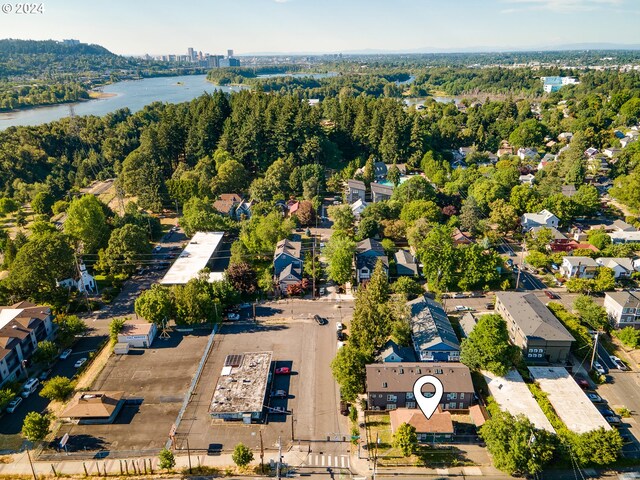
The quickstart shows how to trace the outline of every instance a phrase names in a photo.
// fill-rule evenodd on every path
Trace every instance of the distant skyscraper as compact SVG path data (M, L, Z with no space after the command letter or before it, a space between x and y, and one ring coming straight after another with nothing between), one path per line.
M229 49L228 51L227 49L227 57L233 57L234 53L233 49Z
M193 48L191 47L189 47L188 50L188 55L189 57L192 61L195 60L195 53Z

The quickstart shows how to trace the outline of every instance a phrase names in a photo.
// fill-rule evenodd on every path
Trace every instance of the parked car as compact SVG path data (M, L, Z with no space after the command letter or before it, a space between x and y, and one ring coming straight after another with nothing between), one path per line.
M628 368L621 359L616 356L612 356L614 355L610 356L611 361L615 364L618 369L624 371L628 370Z
M19 396L16 396L8 405L6 409L8 413L14 413L15 411L22 402L23 398Z
M344 327L342 323L337 321L336 326L337 331L342 331Z
M601 375L606 375L606 372L602 365L598 362L594 362L593 367L596 371L598 373Z
M485 294L482 292L472 292L471 295L472 298L481 298L485 297Z
M586 394L589 399L593 402L595 403L599 403L603 401L601 397L597 394L592 392L587 392Z
M314 317L313 316L315 322L319 325L324 325L328 323L329 322L325 319L316 314Z
M281 367L275 369L275 374L278 375L287 375L291 373L291 371L289 367Z
M485 308L492 310L496 307L495 306L494 303L487 303L485 306Z
M582 378L577 377L576 379L575 377L576 382L581 388L585 390L591 387L588 381Z
M337 333L337 340L342 342L343 341L345 340L345 334L340 330L338 330Z
M228 320L232 320L232 321L236 320L240 320L240 315L237 313L235 313L231 312L230 314L229 312L227 316Z
M466 298L466 295L463 293L455 293L453 296L453 298Z
M69 357L72 352L72 349L65 349L61 354L59 358L64 360L65 359Z
M274 398L285 398L288 396L287 391L283 390L275 390L275 391L271 393L271 397Z
M319 290L319 295L325 295L326 291L327 290L323 287L320 287Z
M241 309L246 309L251 308L251 303L245 303L247 302L240 304L239 307Z
M337 344L337 350L338 350L343 347L345 343L341 341L340 340Z
M48 369L44 371L38 376L38 378L41 382L42 381L46 380L50 375L52 371L51 369Z
M614 412L605 406L598 406L597 408L601 415L605 416L616 416L615 412Z
M160 252L162 248L162 246L161 245L157 245L153 248L153 252L156 253Z
M345 416L347 416L349 413L349 405L347 402L343 401L341 401L340 404L340 413Z
M554 293L548 290L545 290L544 292L547 297L551 299L556 299L557 297L558 296Z
M76 362L74 365L75 368L79 368L83 366L87 361L87 359L88 358L84 357L80 359L76 361Z
M621 421L619 417L615 416L604 416L605 420L610 424L616 426L620 426L622 422Z
M276 406L275 407L271 407L272 411L272 413L287 413L287 412L285 408L286 407Z
M34 378L30 378L23 386L23 388L21 392L21 396L24 398L30 397L31 393L35 392L39 385L39 383L38 379Z
M465 311L466 311L470 308L465 306L460 305L456 305L458 306L455 306L455 311L460 311L458 312Z

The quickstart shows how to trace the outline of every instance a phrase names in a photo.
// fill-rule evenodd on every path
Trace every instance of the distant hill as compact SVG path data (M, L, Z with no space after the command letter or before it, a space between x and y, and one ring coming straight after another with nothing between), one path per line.
M53 40L38 41L34 40L0 39L0 55L9 55L16 54L20 55L39 54L70 55L88 55L111 56L117 56L105 48L99 45L82 43L73 45L60 42Z

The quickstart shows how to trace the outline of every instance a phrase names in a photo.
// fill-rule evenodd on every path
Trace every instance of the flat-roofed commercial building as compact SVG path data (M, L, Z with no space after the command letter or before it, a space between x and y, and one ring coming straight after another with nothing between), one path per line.
M601 428L608 430L612 428L564 367L528 367L532 376L546 394L555 411L570 431L580 434Z
M227 356L216 386L210 406L209 413L214 418L232 421L240 420L247 424L262 419L268 382L272 352L254 352Z
M161 280L160 283L164 285L180 285L185 284L190 280L198 277L199 272L210 265L216 254L219 250L224 236L224 232L197 232L191 239L187 245ZM212 271L209 276L209 281L222 280L222 272L214 272Z

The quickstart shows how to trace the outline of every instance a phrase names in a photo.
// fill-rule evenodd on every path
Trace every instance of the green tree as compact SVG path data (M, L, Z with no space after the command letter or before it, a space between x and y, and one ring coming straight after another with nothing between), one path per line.
M0 389L0 412L4 411L4 410L9 403L15 398L16 394L12 389L8 388L2 388L4 389Z
M31 203L31 206L34 212L38 214L46 215L50 214L54 201L53 196L48 192L39 192L34 198Z
M582 321L589 325L593 329L604 329L608 323L607 311L602 307L595 303L591 297L584 295L580 295L574 300L573 307L580 317Z
M73 392L76 384L69 379L69 378L61 376L56 376L44 382L43 383L43 387L39 394L42 397L51 400L62 401L69 397Z
M492 457L495 467L511 475L537 474L541 472L546 464L552 460L556 446L554 437L547 430L536 429L529 419L523 416L515 417L506 412L499 411L492 415L490 419L480 428L480 435L486 443L488 450Z
M467 231L473 234L477 233L479 230L479 226L482 215L482 212L473 196L469 196L464 200L459 218L460 222L460 227L463 231Z
M230 264L226 271L226 277L236 291L243 295L255 293L258 289L257 278L257 273L253 267L247 262L241 262L239 263L234 263Z
M600 250L605 248L612 243L611 237L602 229L593 229L589 230L587 234L589 242L594 246Z
M0 200L0 215L4 216L10 213L16 212L20 208L20 204L15 200L11 198L3 197Z
M180 224L187 236L191 236L200 231L227 231L230 227L230 220L217 213L213 208L212 204L208 198L191 197L183 206L183 214L180 220Z
M441 210L433 201L425 200L413 200L403 205L400 215L400 219L410 226L417 220L420 218L424 218L429 222L439 222L441 215Z
M453 243L451 227L443 225L437 225L432 228L419 244L415 246L418 252L418 257L421 259L424 266L424 274L430 288L436 291L442 291L448 286L452 284L458 265L458 252Z
M387 171L387 180L393 184L396 188L399 185L400 181L401 175L400 171L396 165L394 164L389 167Z
M575 194L571 198L575 204L579 215L584 216L591 216L597 213L600 208L600 196L596 187L592 185L581 185Z
M518 226L519 218L514 207L502 199L498 199L490 204L491 213L489 218L490 222L496 224L498 232L505 234L514 231Z
M578 435L572 435L572 451L580 465L609 465L615 462L618 458L622 448L623 442L619 433L616 429L606 430L601 428Z
M43 440L50 432L51 416L32 411L27 414L24 420L22 430L22 434L28 441L34 442Z
M162 325L164 321L168 321L174 317L175 313L175 308L173 296L168 288L158 284L154 284L148 289L142 292L135 301L135 314L154 324Z
M20 209L16 212L15 217L15 224L19 227L25 227L27 224L27 216L24 210Z
M69 206L69 202L68 202L64 200L59 200L54 202L52 206L52 212L55 216L61 213L66 212Z
M593 282L594 284L594 292L603 292L610 291L614 290L615 286L615 278L613 270L609 268L605 267L599 268L596 276Z
M175 467L176 463L174 455L171 451L164 447L159 454L159 467L166 470L170 470Z
M435 190L429 181L423 177L416 175L396 187L393 192L392 199L399 202L403 205L414 200L435 200Z
M402 295L406 300L411 300L424 293L422 286L415 280L409 277L403 276L396 280L391 286L391 288L394 293Z
M57 356L59 350L57 345L53 341L45 340L38 343L38 347L34 355L34 360L38 362L46 365L50 365L54 361Z
M358 225L357 230L357 239L363 240L368 238L372 238L378 235L380 231L380 225L376 219L371 217L366 217L361 220Z
M328 214L333 223L332 229L336 232L340 232L352 236L353 234L355 219L352 209L349 205L329 206Z
M151 246L148 240L146 231L140 226L131 224L127 224L120 228L113 230L108 242L107 248L99 252L99 268L112 274L133 274L138 266L145 262L151 253Z
M58 327L58 335L57 339L59 344L62 346L67 346L72 344L76 336L83 335L88 329L86 322L75 315L62 315L60 314L56 316L55 321Z
M407 423L403 423L397 428L396 432L393 436L393 446L399 449L405 457L409 457L416 451L418 444L416 429L415 427Z
M625 327L619 330L614 330L613 335L617 337L622 343L630 348L636 349L640 344L640 331L631 326Z
M543 253L538 251L531 251L525 258L526 263L530 264L535 268L543 268L549 265L550 261L549 257Z
M483 315L468 337L462 341L460 357L460 361L473 370L486 370L503 377L517 360L519 353L518 347L510 344L506 324L498 314Z
M509 142L514 148L527 147L534 147L540 145L544 139L545 133L545 128L542 123L535 119L530 119L523 122L513 131L509 137Z
M366 370L365 365L373 361L373 357L369 354L361 351L350 342L338 350L336 356L331 363L331 367L333 375L340 388L340 392L343 399L349 402L355 401L358 395L362 394L365 390L365 386Z
M212 182L212 188L213 192L218 194L225 193L235 193L244 191L248 184L248 180L250 177L244 166L236 160L230 159L218 167L217 175L214 178Z
M327 259L328 264L327 269L327 273L328 277L339 285L343 285L350 281L352 277L352 267L353 257L355 250L355 243L348 237L334 233L327 243L324 253Z
M124 327L125 322L126 323L127 319L123 318L115 318L110 321L109 327L109 332L111 340L117 341L118 335Z
M87 195L74 199L70 204L67 210L67 217L64 224L64 231L71 237L82 244L84 253L90 254L95 253L109 241L109 231L103 206L99 200L93 195Z
M174 286L173 291L175 302L176 313L175 318L176 323L183 324L215 323L220 321L222 312L220 303L216 298L211 295L210 285L207 279L209 273L205 271L199 278L192 279L184 285L178 285Z
M254 459L254 455L252 451L248 447L241 443L238 443L234 448L232 455L232 459L238 467L243 468L247 466Z

